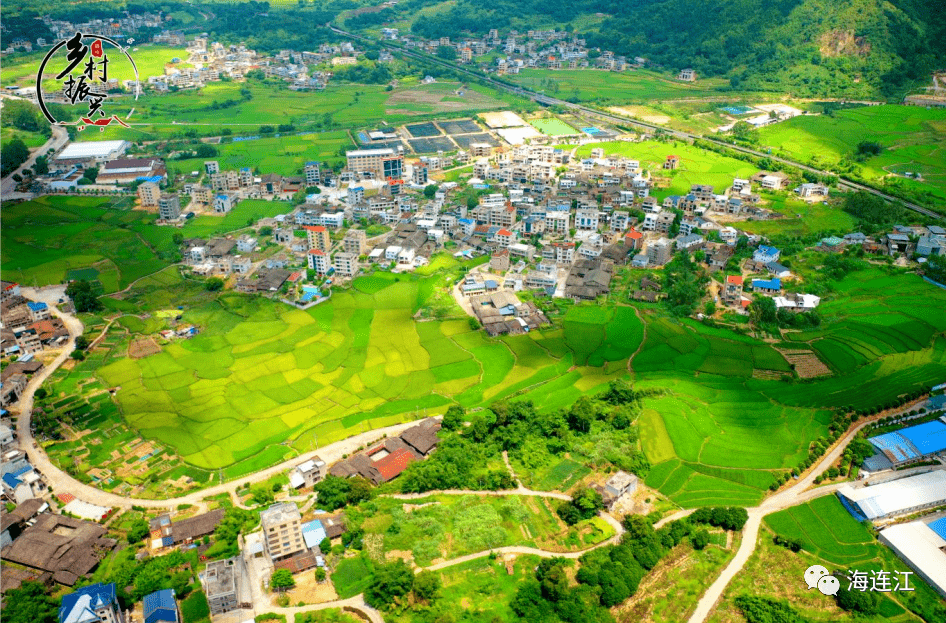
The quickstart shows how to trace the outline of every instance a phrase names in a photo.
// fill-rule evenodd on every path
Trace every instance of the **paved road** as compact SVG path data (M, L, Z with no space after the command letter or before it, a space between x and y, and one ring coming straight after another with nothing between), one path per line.
M102 506L125 508L136 506L151 508L174 508L181 504L200 504L201 499L223 493L234 494L236 489L246 484L265 480L317 455L330 464L342 459L344 455L353 453L360 447L369 445L385 436L396 436L417 422L410 422L394 425L365 432L301 455L290 460L236 480L190 493L180 497L162 500L151 500L121 496L98 489L80 482L51 462L42 447L34 447L30 424L35 391L54 371L68 359L75 346L75 338L83 332L82 323L74 316L60 312L55 306L64 291L64 286L54 286L40 289L22 288L23 297L33 300L47 302L53 314L62 319L70 334L68 342L58 357L33 377L20 399L21 414L17 420L17 432L21 448L26 451L33 466L40 471L56 492L68 492L85 501Z
M689 623L701 623L708 618L727 586L744 566L757 545L759 531L762 520L766 515L792 507L835 492L838 488L847 483L839 483L811 488L816 477L835 463L850 442L860 430L877 419L892 414L884 412L856 425L848 431L814 467L810 469L792 486L766 499L759 506L747 509L749 518L744 528L742 541L736 555L712 585L706 591L689 619ZM896 411L905 413L916 406L909 405Z
M37 156L44 154L51 150L55 152L62 148L68 140L68 132L63 126L52 126L52 133L49 139L41 146L32 150L29 158L15 171L0 180L0 196L3 199L30 198L33 194L16 192L15 188L16 184L12 178L13 173L22 174L23 169L32 167ZM23 99L5 95L4 98L9 99Z

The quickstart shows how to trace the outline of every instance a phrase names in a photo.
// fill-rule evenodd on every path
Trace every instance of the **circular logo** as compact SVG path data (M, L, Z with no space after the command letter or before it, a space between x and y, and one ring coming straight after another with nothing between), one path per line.
M37 102L44 115L54 125L74 125L83 124L104 127L115 121L126 127L125 123L115 115L108 116L105 107L111 91L119 84L119 78L129 79L133 76L135 101L139 97L141 88L137 66L126 48L111 38L99 35L76 32L74 36L59 42L45 55L37 73L36 84ZM47 105L57 98L64 104L81 110L78 120L57 119ZM55 92L62 97L56 98L43 82L47 66L56 71L55 80L62 90Z

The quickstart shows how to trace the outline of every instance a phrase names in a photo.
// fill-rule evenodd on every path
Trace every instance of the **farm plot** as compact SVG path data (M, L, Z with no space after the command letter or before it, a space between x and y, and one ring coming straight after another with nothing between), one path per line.
M582 548L610 537L613 532L592 518L569 528L554 512L553 502L545 498L512 495L500 496L430 496L406 503L400 500L379 498L373 504L376 510L363 509L349 515L356 521L360 512L364 512L363 528L369 541L375 539L381 542L380 550L386 558L405 557L418 566L426 566L436 559L447 560L468 554L509 545L529 546L564 552Z
M176 253L169 232L160 232L152 225L155 215L129 209L129 200L85 197L42 197L34 200L4 206L2 218L2 278L25 284L41 286L64 281L68 275L97 279L107 294L123 288L136 279L164 268L168 262L160 256L172 256ZM96 240L95 245L90 246L88 240Z
M459 83L439 82L426 85L418 85L396 90L383 102L383 110L374 118L379 118L386 115L395 115L414 116L443 113L467 113L479 110L488 110L507 106L493 90L476 85L465 87ZM358 85L360 89L364 85Z
M888 549L880 544L846 512L834 496L827 496L810 503L771 515L765 518L755 551L724 593L710 621L717 623L746 620L734 602L736 596L749 595L787 601L805 620L856 621L889 621L896 623L921 620L929 621L940 620L942 612L941 598L924 582L914 574L910 578L911 590L880 594L879 612L871 617L840 609L832 598L828 600L799 580L810 565L818 564L826 566L830 572L841 576L841 589L846 590L848 586L846 576L854 569L871 576L872 572L883 570L890 574L892 585L908 567ZM772 543L775 535L799 540L803 549L798 554Z
M495 147L499 146L500 142L496 138L489 134L485 133L478 133L480 134L457 135L451 135L451 137L458 146L464 149L469 149L472 144L477 143L485 143Z
M941 204L946 197L946 160L943 146L946 141L946 111L939 109L926 109L914 106L884 105L841 110L831 115L801 116L761 129L760 136L762 143L789 157L822 168L830 168L854 154L861 141L878 142L883 148L881 153L859 164L857 175L874 184L895 180L896 184L921 195L930 192L932 202ZM903 176L906 172L922 174L923 181Z
M440 151L448 152L456 150L456 146L448 137L434 137L436 138L413 139L408 140L409 145L414 152L419 154L436 153Z
M445 133L450 135L459 134L480 133L482 129L476 122L471 119L459 119L461 120L439 121L438 125L443 129Z
M424 138L438 136L442 135L443 133L433 122L425 122L423 123L409 124L405 126L406 129L413 138Z

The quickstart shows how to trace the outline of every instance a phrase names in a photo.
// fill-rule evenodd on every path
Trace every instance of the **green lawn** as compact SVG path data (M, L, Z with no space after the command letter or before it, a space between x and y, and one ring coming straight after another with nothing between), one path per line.
M874 184L884 184L894 190L900 189L934 205L942 205L946 195L946 110L896 105L886 105L836 111L832 116L802 116L760 130L760 141L763 146L772 148L774 152L821 168L834 169L843 161L848 161L841 169L853 166L851 174ZM882 154L852 165L851 161L861 141L876 142L883 146ZM907 173L921 173L925 181L890 175Z

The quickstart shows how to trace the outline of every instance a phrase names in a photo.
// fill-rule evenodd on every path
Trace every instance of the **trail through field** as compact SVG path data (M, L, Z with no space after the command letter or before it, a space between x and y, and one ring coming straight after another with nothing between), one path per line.
M631 355L628 360L627 369L629 373L633 375L633 360L642 350L647 340L647 324L643 319L639 311L636 307L632 307L638 319L641 323L643 327L643 335L640 343L636 350Z

